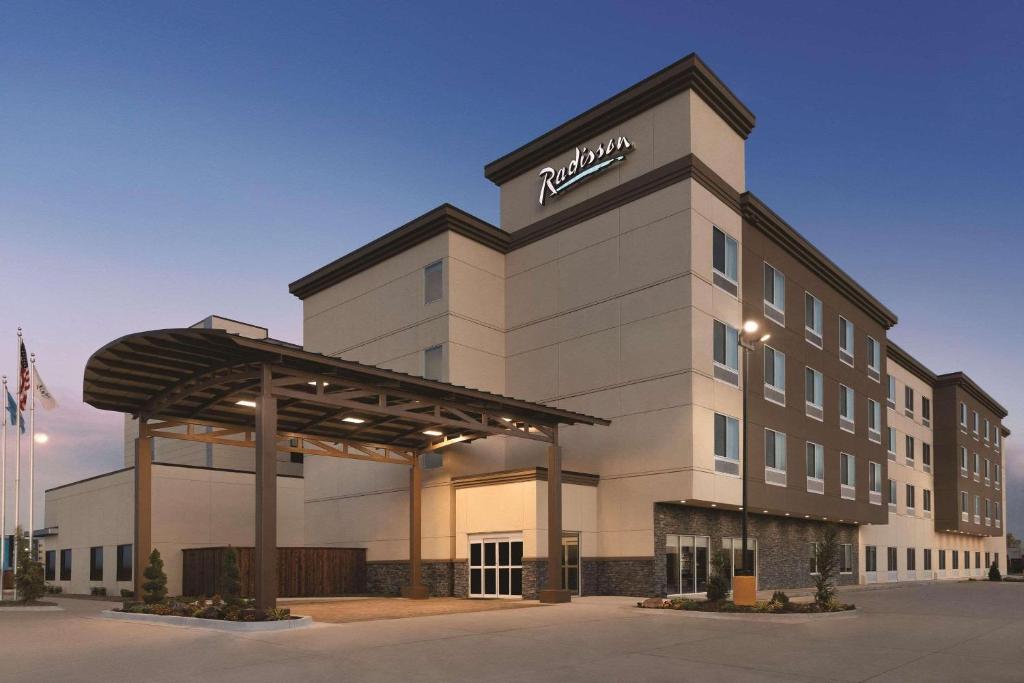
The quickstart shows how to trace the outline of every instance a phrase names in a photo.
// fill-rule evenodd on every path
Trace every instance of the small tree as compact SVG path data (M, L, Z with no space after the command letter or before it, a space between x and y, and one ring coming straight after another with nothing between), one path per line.
M15 533L15 542L18 568L15 578L15 585L18 596L21 601L27 603L36 601L45 593L45 582L43 569L40 563L32 559L27 538L19 525Z
M817 573L814 578L815 586L815 602L821 609L830 609L835 600L835 578L837 573L839 548L838 533L834 525L828 525L822 533L815 547L815 559L817 567Z
M993 562L989 570L988 577L989 581L1001 581L1001 574L997 563Z
M145 603L150 604L160 603L165 599L167 592L166 586L167 582L167 577L163 569L164 565L159 552L157 549L153 549L149 557L149 564L145 569L143 574L146 580L143 584L143 599Z
M241 590L240 575L237 552L234 548L229 547L226 552L224 557L218 582L221 594L229 605L235 603L241 598Z
M707 581L707 599L710 601L716 601L725 599L728 593L729 589L730 560L728 551L722 549L712 554L711 561L711 575Z

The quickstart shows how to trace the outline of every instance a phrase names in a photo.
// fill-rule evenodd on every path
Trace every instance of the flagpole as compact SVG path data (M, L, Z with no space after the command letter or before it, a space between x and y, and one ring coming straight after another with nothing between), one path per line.
M23 420L20 404L20 383L19 386L19 397L16 412L16 426L15 430L16 444L15 480L14 499L14 525L16 533L20 523L20 475L21 453L21 427ZM22 328L18 327L17 333L18 343L17 349L18 367L21 368ZM15 575L17 575L18 563L18 548L15 548L12 565ZM15 582L15 599L17 599L17 586ZM19 383L20 381L20 369L19 371Z
M28 497L28 556L31 561L36 559L33 545L34 535L34 512L33 508L34 470L34 456L35 434L34 424L35 406L35 354L32 352L30 363L30 421L29 470Z
M5 559L7 546L6 537L6 452L7 444L8 404L7 375L2 375L2 397L3 405L2 428L2 438L0 438L0 601L2 601L3 591L3 573L6 566Z

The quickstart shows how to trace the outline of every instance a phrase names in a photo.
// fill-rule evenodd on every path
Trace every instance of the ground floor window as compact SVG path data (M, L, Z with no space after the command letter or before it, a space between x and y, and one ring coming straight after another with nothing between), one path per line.
M938 569L943 572L946 568L946 550L938 550Z
M955 551L951 551L952 567L953 570L959 570L959 555L958 551L953 550Z
M71 580L72 560L72 549L62 549L60 558L61 560L60 565L60 580L65 581Z
M976 550L975 555L975 568L978 569L982 568L981 561L981 552Z
M887 571L898 571L898 564L897 547L887 547Z
M840 574L849 574L853 572L853 561L852 544L841 544L840 549Z
M469 593L471 597L510 597L522 595L522 571L523 542L520 536L497 536L471 540L469 551L470 582Z
M909 571L916 571L916 549L912 548L907 548L907 565L906 569Z
M808 546L809 574L814 575L818 573L817 562L817 542L809 542Z
M877 572L877 546L870 545L865 547L865 572Z
M724 538L722 541L722 547L728 554L731 567L731 576L736 576L736 570L743 567L742 558L742 538ZM759 575L757 568L757 540L748 536L747 543L747 561L745 566L749 569L754 569L755 576Z
M991 553L987 552L985 554L985 567L991 567L990 554Z
M103 581L103 546L90 547L90 581Z
M132 581L133 549L132 544L117 545L116 558L116 581Z
M931 549L923 549L923 569L926 571L930 571L932 568L932 553Z
M707 589L710 539L706 536L686 535L667 535L666 540L666 568L667 594L704 593Z
M970 569L970 555L969 551L963 551L964 567L965 571Z
M579 534L575 533L563 534L562 547L562 585L564 589L568 590L577 595L580 593L580 580L579 582L580 571Z
M44 575L46 581L51 581L55 580L56 574L56 551L50 550L45 552L45 571Z

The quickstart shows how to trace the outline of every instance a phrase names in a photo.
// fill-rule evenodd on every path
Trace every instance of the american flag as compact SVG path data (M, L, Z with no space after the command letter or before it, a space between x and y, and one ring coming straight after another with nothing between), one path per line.
M19 410L23 412L26 410L28 398L30 390L30 375L28 358L26 348L23 340L19 340L20 352L20 363L18 393L18 400Z

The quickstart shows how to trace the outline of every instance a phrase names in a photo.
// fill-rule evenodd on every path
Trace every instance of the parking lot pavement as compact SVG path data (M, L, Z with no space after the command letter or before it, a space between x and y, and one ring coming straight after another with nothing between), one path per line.
M220 681L522 681L829 681L1021 681L1024 677L1024 584L957 582L849 592L844 598L858 604L856 616L789 624L759 622L753 618L708 620L677 611L636 609L634 598L587 597L569 604L341 624L319 624L309 629L261 634L240 634L103 620L97 615L111 604L60 598L64 612L43 614L0 614L0 681L179 681L213 677Z

